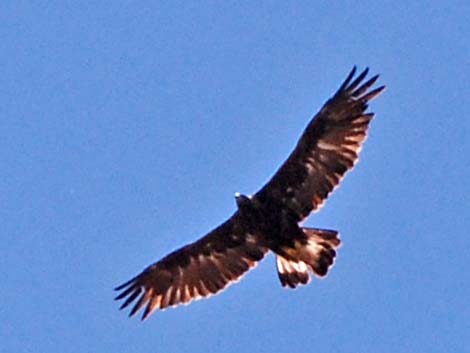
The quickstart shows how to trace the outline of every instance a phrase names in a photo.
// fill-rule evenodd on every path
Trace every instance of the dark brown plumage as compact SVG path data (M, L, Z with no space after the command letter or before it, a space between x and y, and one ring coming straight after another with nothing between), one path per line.
M136 277L116 288L120 293L115 300L124 299L121 309L135 302L129 316L144 308L142 319L146 318L155 310L188 303L193 300L215 294L238 280L270 251L275 253L279 279L282 285L294 288L300 284L307 284L311 275L325 276L332 265L340 242L337 231L300 227L299 222L321 207L328 196L357 161L359 152L364 141L373 113L366 112L369 102L383 91L384 86L370 90L379 75L363 82L368 73L368 68L355 78L356 69L354 68L334 96L326 102L322 108L309 123L292 153L267 184L252 197L236 195L238 210L224 223L199 240L173 252L149 267Z

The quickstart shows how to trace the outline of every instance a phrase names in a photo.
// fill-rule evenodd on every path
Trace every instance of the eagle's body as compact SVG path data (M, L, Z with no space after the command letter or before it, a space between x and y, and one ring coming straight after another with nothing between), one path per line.
M363 84L367 69L354 79L355 67L337 92L310 122L290 156L264 187L252 196L236 195L238 210L225 222L199 240L173 252L149 267L136 277L115 289L122 291L115 299L127 298L120 308L126 307L138 298L129 315L132 315L145 306L142 318L147 318L154 310L187 303L195 299L215 294L238 280L270 251L276 253L276 263L281 284L292 288L308 282L311 274L324 277L332 265L340 242L337 231L302 227L298 224L311 213L321 207L328 196L339 183L347 171L353 167L366 136L368 126L373 117L373 113L366 113L367 103L383 90L384 86L368 91L379 76L374 76Z

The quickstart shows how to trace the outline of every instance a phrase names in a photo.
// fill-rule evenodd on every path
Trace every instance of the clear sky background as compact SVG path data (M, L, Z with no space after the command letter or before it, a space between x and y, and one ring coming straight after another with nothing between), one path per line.
M364 1L332 2L165 1L145 2L3 1L0 7L0 228L1 235L0 352L396 352L469 352L470 318L469 248L470 138L470 6L468 1ZM167 253L199 237L229 217L235 209L234 192L253 193L264 184L289 153L310 118L336 89L354 64L379 74L388 91L370 105L376 116L359 162L319 213L312 216L307 225L341 230L343 245L330 276L295 291L280 288L272 255L242 281L216 297L157 313L144 323L119 311L112 289Z

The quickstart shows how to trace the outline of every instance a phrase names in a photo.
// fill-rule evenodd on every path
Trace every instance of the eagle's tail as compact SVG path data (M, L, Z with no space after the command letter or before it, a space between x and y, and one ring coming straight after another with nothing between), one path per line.
M315 274L320 277L324 277L334 262L336 251L340 244L340 240L337 231L302 227L302 229L307 237L306 241L295 241L295 248L284 249L288 256L284 257L276 254L276 261L278 273L282 286L288 286L294 289L297 285L308 283L310 277L309 272Z

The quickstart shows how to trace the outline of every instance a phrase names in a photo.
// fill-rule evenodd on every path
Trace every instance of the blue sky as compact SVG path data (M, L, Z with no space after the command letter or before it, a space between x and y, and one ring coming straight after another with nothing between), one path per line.
M469 263L470 123L468 109L470 70L470 5L465 1L438 2L362 1L320 2L134 2L4 1L0 7L0 127L1 197L0 220L3 245L0 249L2 275L0 335L1 352L295 352L462 352L468 349L470 284L466 267ZM330 276L293 292L280 287L272 255L239 283L218 296L183 307L156 313L144 324L119 311L111 289L170 251L197 238L225 220L235 209L234 192L253 193L264 184L289 153L309 119L338 87L354 64L379 74L388 91L370 105L376 114L359 163L319 213L312 216L306 225L338 229L344 242Z

